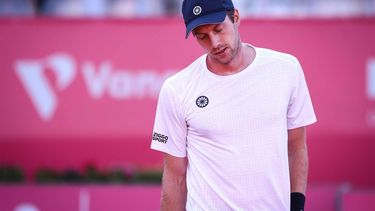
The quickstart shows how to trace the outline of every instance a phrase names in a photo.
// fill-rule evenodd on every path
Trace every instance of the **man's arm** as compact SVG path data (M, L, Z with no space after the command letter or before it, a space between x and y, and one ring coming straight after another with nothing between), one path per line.
M181 158L177 157L164 153L164 167L162 181L161 209L161 211L180 211L185 210L187 190L186 185L186 178L187 158Z
M288 146L289 168L290 173L291 193L291 204L290 211L303 211L305 204L305 198L307 182L308 172L308 156L306 142L305 127L301 127L294 129L288 130Z
M306 136L305 127L302 127L288 130L288 148L289 166L290 176L291 188L291 192L297 192L301 193L305 195L306 191L308 172L308 157L306 141Z

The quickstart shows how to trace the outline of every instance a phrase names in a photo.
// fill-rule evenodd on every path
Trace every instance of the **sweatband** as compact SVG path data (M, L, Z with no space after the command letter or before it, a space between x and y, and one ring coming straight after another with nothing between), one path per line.
M291 195L291 209L289 210L294 211L304 211L305 199L305 198L304 194L297 192L292 192Z

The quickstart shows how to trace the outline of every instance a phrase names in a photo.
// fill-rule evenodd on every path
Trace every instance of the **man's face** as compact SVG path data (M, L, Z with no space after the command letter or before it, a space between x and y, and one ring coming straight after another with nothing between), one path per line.
M224 64L229 64L234 58L237 54L240 42L239 43L238 24L238 19L237 12L235 12L235 19L234 24L227 15L223 22L219 24L209 24L200 26L194 29L193 33L196 38L198 42L206 51L209 57L214 63Z

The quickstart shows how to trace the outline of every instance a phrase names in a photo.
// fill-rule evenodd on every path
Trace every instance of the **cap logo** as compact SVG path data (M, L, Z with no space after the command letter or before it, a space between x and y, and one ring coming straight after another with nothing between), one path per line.
M193 9L193 13L194 15L198 15L201 14L202 10L203 9L199 6L195 6Z

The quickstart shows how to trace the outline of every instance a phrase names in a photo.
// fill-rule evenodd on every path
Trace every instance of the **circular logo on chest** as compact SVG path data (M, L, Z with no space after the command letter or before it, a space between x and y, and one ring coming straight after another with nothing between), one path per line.
M209 99L205 96L199 96L196 100L196 105L201 108L203 108L207 106L209 102Z
M193 9L193 13L194 15L198 15L201 14L202 10L203 9L199 6L195 6Z

